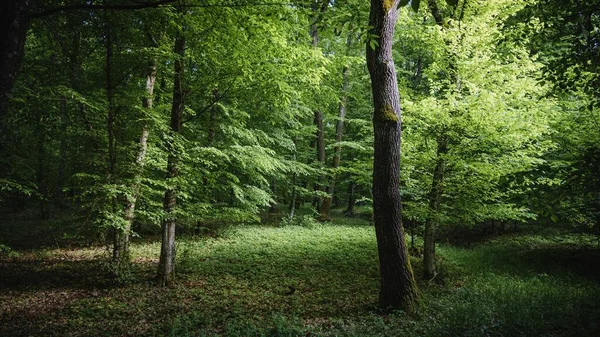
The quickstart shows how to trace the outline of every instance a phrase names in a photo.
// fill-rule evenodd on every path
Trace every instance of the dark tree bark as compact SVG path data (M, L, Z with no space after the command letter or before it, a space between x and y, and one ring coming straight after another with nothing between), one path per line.
M164 200L164 209L166 214L166 218L163 222L162 227L162 232L161 251L157 275L157 282L159 286L165 286L171 284L174 278L175 262L175 235L176 219L174 213L177 201L176 194L176 190L174 186L170 186L165 193ZM174 64L174 81L173 96L170 125L172 133L177 134L181 129L182 115L184 108L184 90L183 86L184 66L184 57L186 41L185 37L182 32L177 34L174 50L176 57ZM172 179L178 177L178 154L170 143L167 148L169 149L167 172L167 179Z
M334 152L332 162L332 169L335 170L340 167L341 149L339 144L342 140L343 135L344 123L346 112L347 92L349 84L348 74L349 70L349 66L347 64L343 69L343 93L340 99L338 119L336 125L336 145L334 148ZM330 212L337 174L333 173L326 189L328 196L324 198L319 209L320 217L319 215L319 220L324 221L330 220ZM325 154L323 149L323 151L323 157Z
M112 77L112 65L113 49L112 32L110 28L110 23L108 23L108 30L106 34L105 76L105 85L107 105L107 124L106 124L108 139L108 161L107 184L113 184L116 180L116 147L115 126L116 110ZM113 261L118 263L121 259L120 254L123 250L121 246L122 240L122 230L118 228L112 228L113 244ZM117 208L117 202L116 197L112 196L112 212L116 214Z
M37 130L37 168L36 173L37 187L40 201L39 205L40 219L44 220L49 219L50 215L48 207L48 181L46 173L47 172L46 161L46 135L41 112L39 110L36 112Z
M315 143L317 158L317 162L320 168L323 168L325 165L325 145L323 123L323 112L320 110L314 110L314 123L317 128L316 135ZM316 183L315 182L314 191L322 191L323 187L323 178L320 174ZM316 197L314 203L314 207L318 210L322 202L322 197Z
M0 118L4 117L10 92L17 76L23 56L24 45L27 31L29 26L29 10L35 0L2 0L0 3L0 39L1 43L0 60Z
M407 251L401 215L401 201L399 187L400 141L401 137L401 112L395 67L392 56L392 47L394 30L398 17L398 1L371 0L369 23L372 34L379 36L378 45L373 48L367 42L367 63L371 79L374 108L373 120L374 132L373 199L373 216L377 239L380 264L381 283L379 299L380 306L384 308L401 308L409 312L413 311L417 296L417 289Z
M441 135L437 141L437 160L432 179L432 184L429 196L429 213L425 222L424 247L424 279L431 280L436 276L435 255L435 245L436 239L435 234L438 223L438 217L443 191L443 185L445 166L445 155L447 152L448 139L445 135Z
M323 123L323 112L319 109L314 110L314 123L317 129L315 142L317 161L317 163L321 169L325 166L325 160L326 156L325 151L325 145ZM320 0L315 0L312 5L312 9L314 16L310 29L310 33L312 42L312 47L316 49L318 46L319 39L318 24L321 20L321 16L327 9L328 1ZM319 176L318 179L313 188L315 192L323 190L323 177ZM315 197L313 204L317 211L319 211L323 200L319 197Z
M67 149L67 127L68 123L67 118L67 102L66 97L62 96L60 99L60 126L61 134L59 152L59 156L58 173L55 189L55 193L54 198L56 209L62 209L64 200L63 189L65 182L66 171Z
M213 102L215 102L210 110L209 123L208 136L207 140L208 140L207 146L212 147L214 143L216 135L216 131L218 126L217 121L219 109L219 104L215 103L219 101L219 91L215 89L212 94L213 96Z
M289 219L293 219L295 215L296 205L296 174L294 171L292 178L292 188L291 199L289 207Z
M348 202L346 210L344 211L344 215L349 217L354 216L355 213L354 210L356 198L355 197L355 190L356 184L352 181L351 180L348 186Z

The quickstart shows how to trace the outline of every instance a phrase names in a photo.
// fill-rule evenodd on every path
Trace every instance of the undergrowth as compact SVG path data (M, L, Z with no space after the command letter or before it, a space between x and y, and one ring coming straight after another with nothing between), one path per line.
M600 279L598 269L600 254L593 238L583 235L540 236L532 234L506 236L468 249L442 245L439 249L439 275L430 282L420 281L421 296L416 313L409 316L401 312L381 314L376 305L379 281L375 235L368 221L336 217L332 223L317 223L300 217L296 222L263 226L234 227L218 237L185 237L178 240L177 283L169 288L155 288L152 279L160 246L158 242L140 242L133 244L133 263L127 275L129 282L112 286L101 271L102 248L52 249L25 251L0 258L0 336L387 336L597 336L600 332ZM412 261L418 279L421 274L421 260L413 256Z

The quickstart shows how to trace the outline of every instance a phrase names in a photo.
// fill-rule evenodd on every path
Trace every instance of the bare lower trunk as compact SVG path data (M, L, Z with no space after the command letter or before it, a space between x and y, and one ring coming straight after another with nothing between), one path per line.
M443 190L443 185L445 164L445 160L444 156L447 152L447 137L443 135L438 138L437 159L432 179L432 184L429 196L429 211L425 223L424 246L424 277L427 281L433 279L437 273L435 263L435 234L438 222L438 215L440 207Z
M49 219L49 212L47 200L48 198L47 183L45 159L46 155L45 136L41 112L36 112L38 140L37 138L37 165L36 176L39 198L39 211L40 219Z
M296 205L296 185L297 175L295 171L292 176L292 188L291 199L289 207L289 212L290 210L289 217L291 219L293 219L295 215ZM296 161L296 155L294 152L293 157L293 161ZM296 141L294 139L294 145L296 145Z
M112 55L113 51L112 40L112 33L110 29L110 24L108 24L109 28L106 34L106 45L105 84L107 104L107 124L106 124L108 139L108 161L107 184L115 184L116 166L116 148L115 127L114 129L116 111L112 78ZM114 262L119 262L121 259L120 253L122 252L121 242L122 230L116 227L112 227L113 247L113 255L112 257ZM117 201L115 196L111 196L111 202L112 212L116 214L116 205Z
M340 166L341 150L339 144L342 140L346 110L347 93L349 82L348 77L349 67L346 65L343 70L343 94L340 100L338 119L336 125L336 145L334 148L334 153L332 161L332 168L334 171ZM324 221L330 220L330 213L336 180L336 173L333 172L326 190L328 196L323 199L319 212L320 213L319 220Z
M278 211L278 205L276 201L270 202L269 213L277 213ZM275 198L277 186L275 179L272 179L271 186L271 192L273 196L274 200Z
M293 173L292 183L293 183L291 199L289 209L290 213L289 214L290 219L293 219L295 215L296 205L296 185L295 187L296 181L296 173Z
M394 30L398 17L398 1L371 0L370 18L371 33L379 37L378 44L374 49L367 43L367 63L371 79L374 107L373 121L374 131L373 198L373 219L376 232L380 265L381 282L379 300L380 306L384 308L401 308L409 312L414 310L414 303L417 297L417 289L407 251L401 215L401 201L399 187L401 123L401 113L396 73L392 55L392 47Z
M173 283L175 270L175 260L176 252L175 239L176 219L172 213L176 206L176 193L174 189L170 189L165 192L164 201L164 208L167 214L167 219L164 220L162 227L161 250L157 275L157 284L160 286L167 286ZM173 166L175 158L171 158L174 156L169 156L169 166L172 167L169 171L171 175L173 171L177 169Z
M67 154L67 145L66 141L67 135L67 104L66 97L62 96L60 99L60 127L62 135L60 139L58 173L55 189L55 193L54 198L56 209L61 209L63 206L63 189L65 181L66 160Z
M320 168L324 168L325 164L325 143L324 139L323 118L323 112L319 110L314 110L314 123L317 129L316 134L316 144L317 163ZM314 190L317 192L323 190L322 182L323 178L320 174L314 186ZM322 197L316 197L314 201L314 206L317 210L320 208L322 201Z
M354 216L355 212L354 213L355 201L355 183L351 180L348 186L348 202L347 207L344 213L347 216Z
M174 213L177 201L176 194L176 190L174 186L170 186L165 193L164 200L164 209L166 214L166 218L162 225L163 235L162 233L161 251L157 275L157 285L164 286L171 284L174 278L175 262L175 235L176 219ZM184 107L184 94L183 81L184 69L183 60L185 49L186 40L182 33L178 33L175 42L175 50L176 58L174 64L175 69L172 108L171 113L171 131L175 134L179 133L181 128L181 120ZM170 143L168 147L169 151L167 173L167 180L171 180L178 176L178 155L175 148ZM174 184L169 181L169 185Z

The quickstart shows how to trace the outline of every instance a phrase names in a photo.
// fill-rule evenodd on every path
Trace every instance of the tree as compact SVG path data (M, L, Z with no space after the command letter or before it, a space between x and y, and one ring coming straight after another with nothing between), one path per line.
M178 166L180 161L178 151L175 146L177 135L181 132L182 118L184 107L185 90L183 82L184 76L184 58L186 43L186 38L183 32L178 32L175 40L174 53L176 58L174 62L174 74L173 95L170 126L171 132L168 147L169 151L167 169L167 175L168 187L165 193L164 202L165 219L163 220L162 227L161 250L157 276L157 283L162 286L169 285L173 282L175 266L175 237L176 219L175 210L177 202L176 188L173 184L179 174L179 170Z
M369 23L372 28L370 34L378 37L375 44L368 43L366 55L371 81L374 106L373 119L374 139L373 186L373 215L376 232L380 264L381 281L379 299L380 306L385 307L401 308L412 312L417 295L417 289L408 255L402 223L399 184L401 124L401 112L395 67L392 55L392 46L395 27L399 11L398 7L399 1L371 0Z

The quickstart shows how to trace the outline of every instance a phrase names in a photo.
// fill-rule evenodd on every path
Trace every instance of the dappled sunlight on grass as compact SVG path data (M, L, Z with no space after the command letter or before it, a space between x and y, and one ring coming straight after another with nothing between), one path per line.
M0 336L71 336L156 335L302 336L307 335L388 336L594 336L599 330L600 304L600 287L594 273L581 272L596 264L598 251L585 237L541 238L531 235L504 237L467 249L442 245L439 249L440 275L431 282L420 282L422 296L418 311L410 317L402 313L381 314L376 307L379 279L374 229L365 221L353 221L348 225L343 218L334 218L334 222L307 226L244 226L231 228L217 237L183 237L178 240L177 283L170 288L156 288L152 282L160 247L158 242L139 242L132 245L133 266L126 283L114 284L103 267L106 251L102 248L32 250L1 261L0 299L3 315L0 321ZM412 258L419 279L420 260Z

